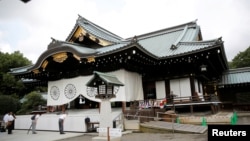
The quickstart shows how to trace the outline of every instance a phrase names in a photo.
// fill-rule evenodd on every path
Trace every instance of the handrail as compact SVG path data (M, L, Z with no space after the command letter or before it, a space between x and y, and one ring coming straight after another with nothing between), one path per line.
M119 124L118 125L122 124L123 122L122 123L123 119L123 113L120 113L120 114L116 116L113 120L113 128L116 128L117 126L117 120Z

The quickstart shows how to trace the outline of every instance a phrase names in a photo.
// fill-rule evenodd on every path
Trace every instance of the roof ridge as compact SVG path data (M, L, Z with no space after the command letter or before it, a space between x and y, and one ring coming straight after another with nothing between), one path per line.
M76 31L78 24L77 25L77 20L79 19L79 15L78 14L78 18L76 21L74 26L67 37L65 41L68 41L73 34L74 31Z
M182 32L182 33L172 45L170 48L172 49L176 49L178 44L180 43L184 36L187 32L188 26L186 25L183 31Z
M82 20L84 20L85 25L86 23L89 24L89 23L93 25L95 27L102 31L115 38L119 40L123 40L123 38L106 29L100 26L85 18L80 15L77 16L79 16L77 20L77 21Z
M185 23L174 26L169 27L154 31L139 35L136 35L138 39L145 38L153 36L155 36L156 33L157 35L166 33L170 32L174 32L179 30L183 30L187 25L189 27L187 28L195 26L193 27L196 27L197 23L197 19L186 23ZM126 39L126 40L130 40L135 36L127 38Z
M182 41L178 42L181 44L190 43L204 43L217 42L222 42L222 37L218 37L218 38L208 40L196 41Z
M51 36L52 41L49 43L48 48L49 49L56 44L62 43L72 45L77 45L82 47L86 47L87 46L82 46L84 45L78 43L65 41L56 39L52 37Z

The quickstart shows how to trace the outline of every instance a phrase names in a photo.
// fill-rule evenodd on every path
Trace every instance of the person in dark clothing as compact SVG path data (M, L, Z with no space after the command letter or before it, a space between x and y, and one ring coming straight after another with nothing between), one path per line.
M12 115L14 119L13 119L11 127L13 131L15 128L15 121L16 117L14 113L12 113Z

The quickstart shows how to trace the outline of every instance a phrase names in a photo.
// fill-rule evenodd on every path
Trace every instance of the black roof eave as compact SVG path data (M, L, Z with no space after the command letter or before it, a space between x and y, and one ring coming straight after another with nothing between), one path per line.
M96 56L97 52L90 53L92 52L87 53L83 53L79 52L75 49L71 47L68 45L64 45L62 44L61 46L56 48L56 47L52 49L45 51L39 58L35 65L28 70L31 70L36 69L40 67L42 64L44 60L47 60L45 59L55 54L62 52L72 52L77 55L81 58L92 56Z

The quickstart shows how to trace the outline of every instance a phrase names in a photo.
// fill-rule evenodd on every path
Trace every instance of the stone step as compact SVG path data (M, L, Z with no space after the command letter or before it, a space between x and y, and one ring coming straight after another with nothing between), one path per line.
M164 130L177 132L196 133L205 133L207 130L207 126L196 125L188 124L184 124L174 123L162 121L149 121L151 122L146 122L139 125L145 128L151 128Z

